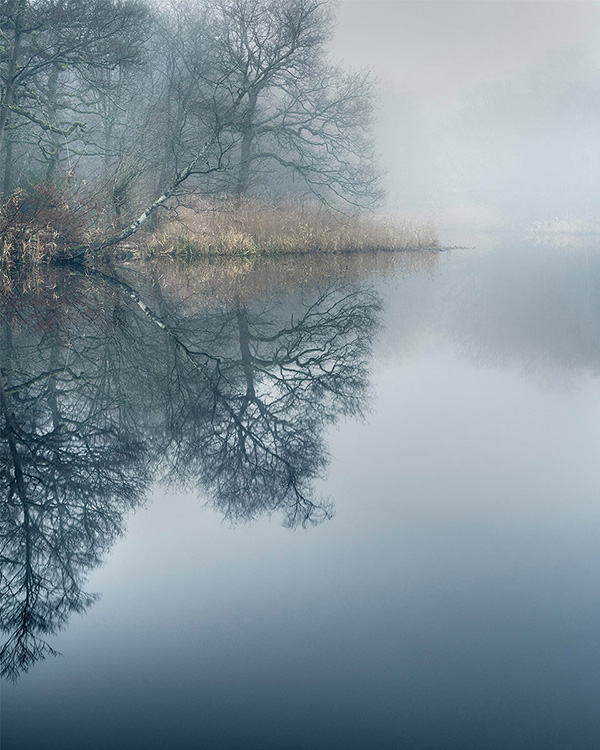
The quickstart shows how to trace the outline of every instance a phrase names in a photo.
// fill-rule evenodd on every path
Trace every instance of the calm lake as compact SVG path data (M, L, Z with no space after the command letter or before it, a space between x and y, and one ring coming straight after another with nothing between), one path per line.
M2 302L0 616L4 641L1 726L1 750L270 749L592 750L600 740L600 249L547 246L489 237L475 248L425 254L284 259L266 263L213 263L188 270L161 264L142 270L127 266L85 276L57 271Z

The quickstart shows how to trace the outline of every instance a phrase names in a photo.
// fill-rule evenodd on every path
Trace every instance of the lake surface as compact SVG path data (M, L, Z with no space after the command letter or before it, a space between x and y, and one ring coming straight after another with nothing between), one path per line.
M2 688L2 750L92 750L151 748L323 748L592 750L600 741L600 249L530 246L506 238L483 247L436 254L287 260L266 264L216 264L187 271L170 266L112 271L89 277L57 275L4 301L2 332L2 481L0 621L6 642Z

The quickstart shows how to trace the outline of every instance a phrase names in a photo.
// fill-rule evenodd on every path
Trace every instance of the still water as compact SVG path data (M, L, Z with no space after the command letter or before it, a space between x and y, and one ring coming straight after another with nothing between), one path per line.
M214 265L188 270L165 266L114 269L88 276L61 274L15 292L2 309L2 471L0 624L3 629L2 750L363 748L590 749L600 746L600 250L521 245L507 240L486 247L426 255L286 260L265 265Z

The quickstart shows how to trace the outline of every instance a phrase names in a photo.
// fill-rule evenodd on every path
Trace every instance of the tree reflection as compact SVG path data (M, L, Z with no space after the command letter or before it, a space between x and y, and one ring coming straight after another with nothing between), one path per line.
M0 627L8 636L0 652L2 675L14 679L38 660L54 652L47 638L66 624L69 614L86 610L96 598L82 589L88 574L123 530L126 513L142 502L150 481L181 482L199 489L224 516L236 522L279 511L289 527L318 522L331 514L329 501L315 498L314 481L322 475L328 460L324 428L343 414L360 413L365 397L371 341L377 326L378 300L373 291L356 284L337 282L268 300L239 296L219 305L200 303L145 276L123 277L97 272L77 280L77 292L65 302L50 304L34 294L4 304L1 338L0 408Z
M324 426L343 413L360 413L367 383L367 364L371 337L376 326L378 302L372 293L340 285L316 292L311 302L300 306L296 315L280 305L253 309L238 301L228 309L210 312L211 331L218 331L218 339L210 342L218 356L202 365L192 362L201 371L204 381L183 392L180 427L171 440L172 476L196 482L209 493L214 506L233 520L254 518L264 512L282 510L288 526L318 522L330 514L330 504L313 499L312 484L327 465L327 450L322 436ZM196 419L198 405L203 403L204 419ZM191 348L197 350L204 342L196 340Z
M2 332L2 366L0 376L0 488L3 500L0 504L0 627L10 635L0 651L2 673L10 678L53 651L44 638L60 628L72 612L85 610L95 598L81 589L88 571L100 562L103 554L122 530L124 512L141 501L148 477L146 457L134 423L128 419L120 398L121 373L110 353L110 339L88 323L86 332L63 326L57 315L32 328L8 313Z

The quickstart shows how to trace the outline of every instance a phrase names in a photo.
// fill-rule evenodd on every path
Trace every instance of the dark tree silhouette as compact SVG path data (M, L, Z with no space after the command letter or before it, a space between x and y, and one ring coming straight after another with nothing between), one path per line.
M129 381L116 356L111 356L110 340L87 322L85 338L75 327L66 330L54 315L43 322L51 327L33 332L16 319L6 319L2 332L2 356L0 386L0 627L10 635L0 651L0 671L10 678L53 651L45 638L65 624L70 613L84 611L95 599L81 588L88 572L101 561L103 555L122 530L124 514L142 500L148 477L145 451L123 397L122 386Z
M277 509L284 512L286 524L292 527L320 521L331 513L330 504L313 499L312 483L324 472L328 459L322 435L325 426L345 413L360 414L365 398L370 341L377 324L378 301L372 292L341 284L317 291L309 302L297 300L296 311L290 312L289 301L251 306L239 301L227 310L211 311L211 328L218 333L218 340L211 342L216 358L202 365L204 380L210 385L202 403L206 418L192 426L185 419L182 433L172 443L174 473L199 483L211 496L213 504L232 520L252 518ZM192 348L196 349L207 342L196 341ZM192 404L201 402L193 396Z
M0 672L11 679L54 651L47 638L66 624L71 613L86 611L96 597L84 591L86 578L124 529L125 515L141 502L151 481L183 482L207 494L213 507L234 522L254 519L264 513L280 512L289 527L319 522L331 514L330 502L315 498L314 481L324 474L328 459L323 431L342 414L360 414L365 399L370 343L377 326L378 300L372 290L340 282L265 302L240 298L217 306L201 304L175 290L163 289L157 280L132 275L127 279L98 271L69 282L69 303L31 296L4 304L0 349L0 627L8 636L0 651Z
M85 131L87 115L95 96L83 95L85 89L90 90L90 71L115 70L138 60L140 55L140 26L147 24L148 10L136 0L3 0L0 5L0 152L3 162L3 190L6 194L13 188L14 145L33 141L40 150L45 164L45 179L53 180L60 160L60 152L69 137Z
M168 16L172 40L170 47L179 52L168 94L170 117L176 116L171 152L178 151L180 160L191 157L206 140L212 145L194 167L193 174L203 174L202 190L226 191L237 198L266 191L272 196L308 194L327 204L373 207L380 198L371 129L375 84L367 72L345 72L327 61L327 49L334 31L331 5L325 0L209 0L199 9L180 4Z

